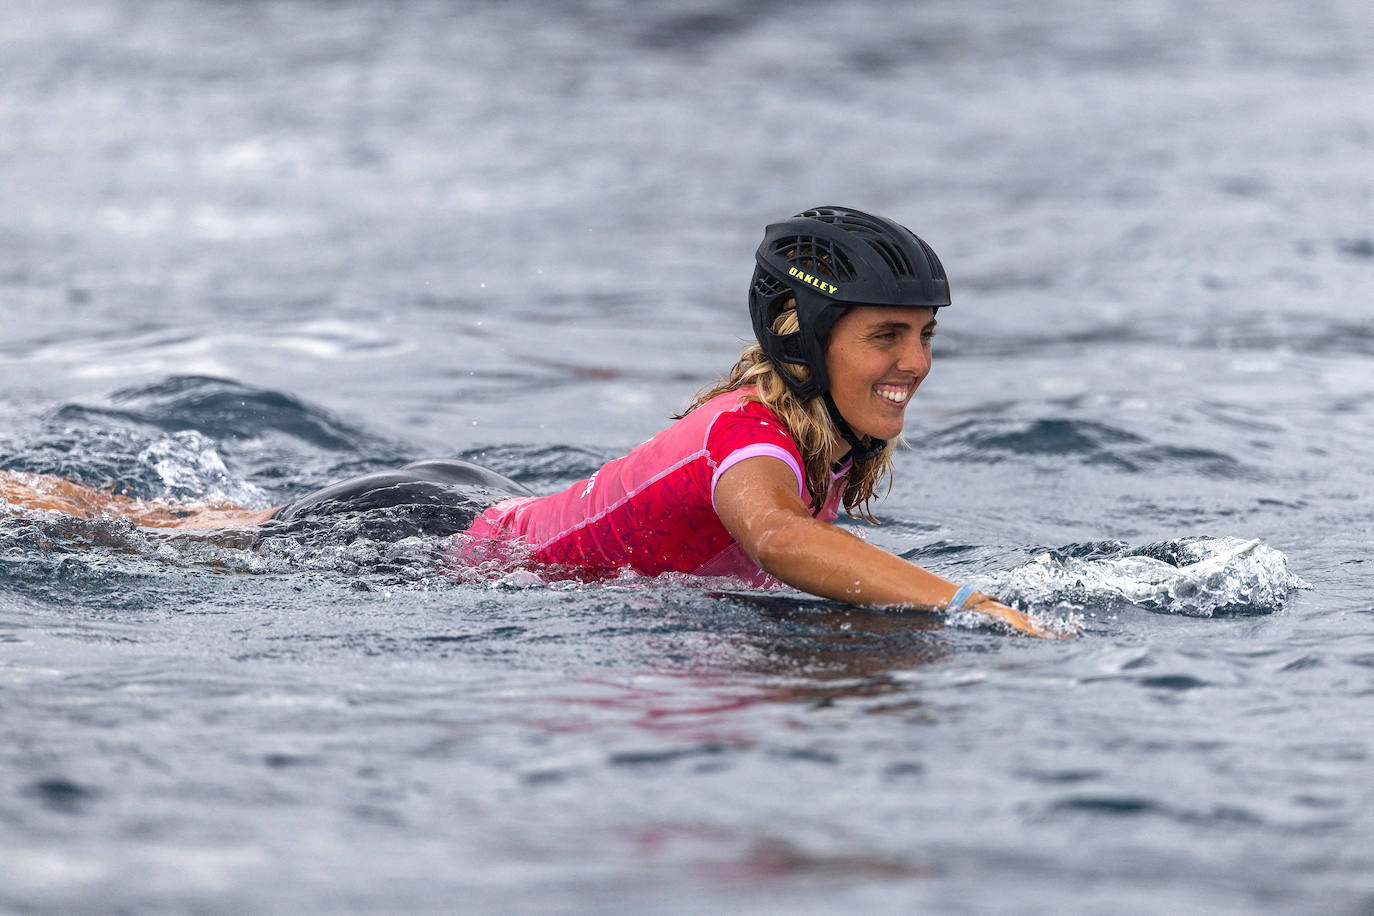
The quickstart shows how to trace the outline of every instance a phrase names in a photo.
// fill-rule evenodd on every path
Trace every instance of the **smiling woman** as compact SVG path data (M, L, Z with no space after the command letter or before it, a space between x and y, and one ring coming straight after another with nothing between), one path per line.
M725 378L702 394L669 428L561 492L540 496L486 469L448 458L424 461L343 481L279 509L258 512L225 505L191 509L141 502L54 478L15 480L0 495L12 505L124 517L140 525L183 528L262 523L280 531L298 523L344 515L376 517L366 536L376 539L455 535L453 556L458 563L490 569L525 568L595 581L630 571L650 576L673 572L733 578L760 588L783 583L823 597L859 605L980 612L1028 634L1051 636L1027 616L993 598L941 578L834 525L840 509L873 522L870 503L891 477L893 452L911 397L930 371L936 311L950 304L948 280L934 251L911 231L889 219L842 207L819 207L767 227L748 295L757 344L747 347Z
M900 308L867 307L853 309L840 318L832 329L826 350L826 364L831 383L831 393L838 411L854 429L874 439L891 440L902 432L906 404L931 368L931 343L936 325L933 308Z
M467 563L521 564L588 577L612 576L628 569L648 576L669 572L730 576L758 586L781 583L849 604L982 612L1023 632L1051 636L1027 616L989 596L949 582L833 525L840 508L874 521L868 505L891 474L893 449L911 396L929 372L936 310L950 304L948 281L935 252L911 231L891 220L843 207L817 207L767 227L757 253L748 302L758 343L747 348L724 379L700 395L675 424L584 480L550 496L514 496L482 510L459 541L456 556Z

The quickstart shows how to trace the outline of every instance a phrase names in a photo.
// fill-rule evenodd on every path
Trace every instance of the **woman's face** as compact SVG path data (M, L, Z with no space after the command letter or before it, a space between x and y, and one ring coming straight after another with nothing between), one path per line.
M903 428L905 407L931 367L931 343L936 323L933 308L860 306L850 309L835 323L826 341L825 356L831 394L840 413L857 433L881 439L895 438Z

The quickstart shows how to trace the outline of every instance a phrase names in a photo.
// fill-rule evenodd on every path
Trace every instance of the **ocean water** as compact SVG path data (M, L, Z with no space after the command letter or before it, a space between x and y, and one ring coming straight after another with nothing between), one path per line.
M627 578L595 586L461 575L437 542L374 543L343 527L301 539L159 532L32 511L0 514L0 910L9 912L1366 913L1374 909L1374 496L1374 61L1374 11L1363 3L980 2L386 3L9 0L0 22L0 469L61 474L145 498L269 507L344 476L438 454L472 458L544 492L569 484L655 432L733 360L749 331L743 298L765 222L823 202L875 209L913 226L942 256L954 290L878 526L855 531L946 576L996 591L1078 637L1049 643L1013 636L971 619L853 609L789 592L750 593L719 583Z

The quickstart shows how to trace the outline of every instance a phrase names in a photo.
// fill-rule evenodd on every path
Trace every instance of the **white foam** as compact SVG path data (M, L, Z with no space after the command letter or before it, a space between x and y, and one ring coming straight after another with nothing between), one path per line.
M1163 544L1169 554L1191 561L1179 566L1124 546L1117 555L1079 558L1046 551L1007 573L991 590L1023 607L1042 608L1064 605L1085 609L1124 602L1162 612L1208 617L1223 609L1229 612L1271 612L1280 608L1291 590L1310 586L1289 570L1286 555L1255 540L1223 537L1175 540Z
M216 449L214 441L197 431L185 430L166 435L144 448L137 458L141 462L152 466L167 488L163 499L201 503L224 501L246 506L264 506L268 504L266 493L253 484L233 477Z

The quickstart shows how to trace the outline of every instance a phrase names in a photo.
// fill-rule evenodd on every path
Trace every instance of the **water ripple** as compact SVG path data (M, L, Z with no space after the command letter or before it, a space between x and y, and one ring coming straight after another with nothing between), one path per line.
M1188 471L1207 477L1229 479L1258 476L1256 472L1226 453L1198 446L1180 446L1157 443L1143 436L1106 423L1090 420L1051 417L1026 420L1003 418L976 418L936 431L929 436L930 446L949 460L972 463L996 463L1010 460L1051 458L1057 461L1070 460L1132 474Z

